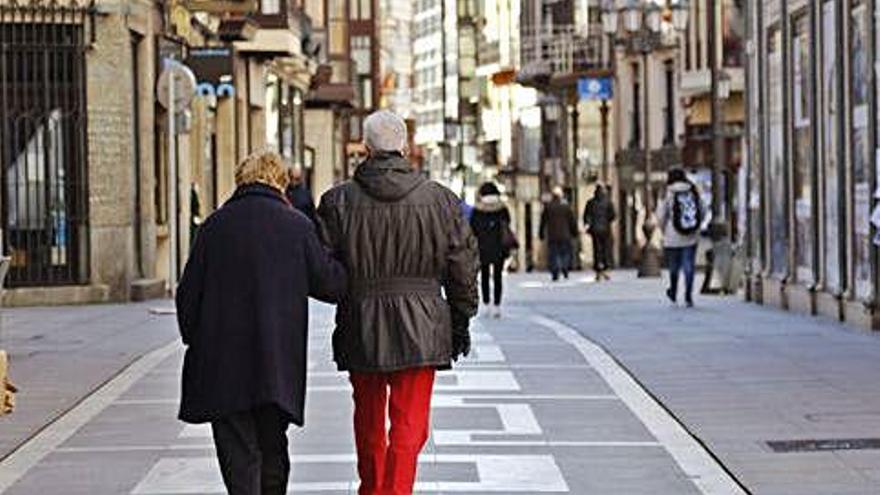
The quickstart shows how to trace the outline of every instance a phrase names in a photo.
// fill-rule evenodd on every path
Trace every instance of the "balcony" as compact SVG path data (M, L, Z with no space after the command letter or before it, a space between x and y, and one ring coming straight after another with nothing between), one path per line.
M261 10L249 16L249 19L256 23L258 27L252 39L242 42L236 43L236 48L242 52L258 52L266 55L283 57L287 56L296 57L314 58L316 54L314 49L312 24L311 20L305 12L291 0L278 0L274 2L262 2Z
M604 40L600 26L591 26L585 34L581 28L574 25L555 25L551 27L528 28L523 29L520 50L521 69L517 78L520 83L531 86L553 85L555 83L567 83L587 74L609 69L603 56Z

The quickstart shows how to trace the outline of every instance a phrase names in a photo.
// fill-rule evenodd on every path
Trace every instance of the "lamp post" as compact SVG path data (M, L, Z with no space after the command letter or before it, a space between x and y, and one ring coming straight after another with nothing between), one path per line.
M638 273L639 277L656 277L660 275L661 267L659 250L654 247L652 240L656 228L651 181L652 172L651 149L650 89L651 85L649 67L650 55L661 46L661 34L664 11L656 0L626 0L624 7L618 10L612 0L606 0L603 5L602 14L602 23L604 31L611 39L612 45L621 44L629 45L631 51L642 56L644 124L644 160L643 164L644 180L644 201L645 217L642 228L645 238ZM674 0L669 8L671 21L676 32L681 33L687 29L689 9L688 0ZM622 18L623 24L623 32L617 25Z

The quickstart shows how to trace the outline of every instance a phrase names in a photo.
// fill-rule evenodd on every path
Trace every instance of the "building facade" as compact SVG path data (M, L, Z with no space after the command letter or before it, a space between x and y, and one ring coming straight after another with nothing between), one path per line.
M274 2L131 2L122 7L116 2L71 0L62 2L0 3L0 34L4 66L0 72L3 103L0 145L3 251L11 263L3 302L7 304L51 304L122 301L166 294L181 271L199 221L228 198L234 188L234 166L250 152L268 147L277 149L293 163L303 162L303 97L317 66L304 49L311 27L300 2L282 0ZM161 74L169 64L181 68L175 80L176 98L187 104L171 113L161 102L168 86Z
M877 174L878 87L874 71L880 39L875 21L880 4L861 0L839 1L772 1L748 1L748 143L743 180L743 210L749 299L801 312L826 315L867 328L877 328L878 263L876 238Z
M603 125L602 106L581 99L578 90L578 82L585 78L612 78L607 39L603 36L598 16L598 3L585 0L569 0L554 2L536 1L521 1L519 21L519 67L516 77L518 83L535 91L536 98L531 108L524 112L517 132L522 153L517 160L517 168L512 175L517 183L517 198L524 201L526 258L525 267L542 266L546 263L543 246L538 240L538 220L544 202L548 201L553 187L562 186L571 207L579 219L596 181L612 179L599 175L607 170L611 147L601 147ZM581 236L577 251L583 255L575 261L578 268L589 255L589 246ZM590 140L582 131L599 131Z

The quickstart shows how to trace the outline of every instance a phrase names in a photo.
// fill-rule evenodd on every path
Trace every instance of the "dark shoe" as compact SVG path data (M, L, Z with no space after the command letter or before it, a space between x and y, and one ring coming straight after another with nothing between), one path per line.
M667 298L674 304L677 302L676 299L676 293L675 295L670 287L668 290L667 288L666 294Z
M694 303L692 299L690 297L686 299L686 305L688 308L692 308L694 307Z

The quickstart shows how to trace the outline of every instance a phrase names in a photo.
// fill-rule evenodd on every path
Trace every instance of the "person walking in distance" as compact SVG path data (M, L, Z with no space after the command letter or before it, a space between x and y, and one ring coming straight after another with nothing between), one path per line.
M419 456L429 435L429 415L435 370L450 368L452 361L470 353L469 322L476 312L478 303L476 280L478 265L477 243L462 212L458 196L414 169L404 156L408 133L403 119L391 112L382 110L368 116L363 123L368 158L356 168L354 179L329 190L319 202L318 215L327 243L344 258L350 278L349 292L338 307L333 342L334 359L340 371L348 371L353 390L354 428L360 482L359 495L411 495Z
M539 238L547 242L548 262L553 281L558 281L560 274L567 280L572 261L572 241L578 234L578 229L576 217L570 206L565 200L562 188L557 186L552 191L552 200L546 204L541 216L539 232Z
M486 182L478 189L478 199L470 218L470 225L478 240L481 269L481 278L482 300L485 306L490 307L490 315L499 319L501 315L500 307L503 289L503 272L505 261L510 254L510 247L505 240L510 228L511 217L509 211L504 203L499 190L496 185L490 182Z
M607 272L611 267L612 261L612 224L616 219L616 212L613 204L604 186L600 184L596 186L593 198L588 201L584 211L583 220L591 237L593 246L593 262L597 281L611 280Z
M304 182L301 166L295 165L289 169L289 185L286 189L285 194L292 207L304 215L317 226L316 208L310 191Z
M670 285L667 291L667 296L673 304L677 302L679 275L681 271L685 274L685 301L688 308L693 306L693 292L695 273L695 262L700 230L705 216L705 210L698 187L689 180L683 169L673 169L668 173L666 197L658 207L657 217L663 232L663 240L670 277Z
M244 160L235 171L236 192L228 202L205 221L198 233L175 296L180 333L186 348L182 379L182 395L179 418L186 423L210 423L223 480L230 495L284 495L287 491L290 464L286 431L290 423L303 426L306 387L308 324L308 296L334 303L346 290L346 269L321 244L312 223L294 211L283 196L288 178L280 156L273 153L257 153Z

